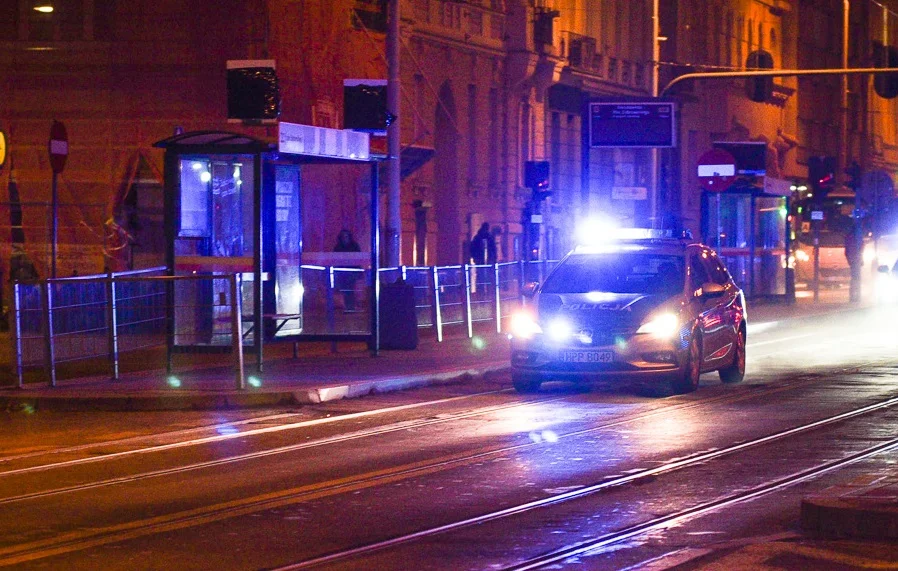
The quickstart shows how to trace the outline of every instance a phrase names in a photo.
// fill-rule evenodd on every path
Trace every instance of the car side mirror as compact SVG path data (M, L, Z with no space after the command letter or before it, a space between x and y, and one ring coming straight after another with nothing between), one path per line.
M726 289L723 285L713 282L707 282L702 285L701 290L701 296L707 298L721 297L725 293Z
M539 286L539 282L530 282L523 285L521 292L523 296L530 298L534 296Z

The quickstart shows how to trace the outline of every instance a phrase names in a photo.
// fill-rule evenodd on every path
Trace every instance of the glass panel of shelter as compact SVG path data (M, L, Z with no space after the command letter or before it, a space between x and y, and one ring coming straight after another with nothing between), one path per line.
M253 230L253 156L224 156L216 155L214 161L208 156L183 156L180 161L180 227L175 244L175 274L211 275L219 273L251 272L255 234ZM175 304L184 310L175 312L175 345L226 345L230 343L230 292L227 280L210 280L180 282L175 289ZM252 287L250 281L242 292L243 307L251 307Z

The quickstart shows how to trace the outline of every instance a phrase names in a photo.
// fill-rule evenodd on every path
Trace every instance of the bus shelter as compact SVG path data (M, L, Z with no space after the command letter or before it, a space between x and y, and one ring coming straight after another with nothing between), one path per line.
M789 197L765 192L763 188L751 185L733 186L721 192L704 190L701 198L702 220L701 228L703 241L715 250L724 261L737 284L742 288L748 298L766 298L775 301L793 301L795 295L790 244Z
M308 340L304 299L307 293L303 278L303 186L306 179L317 178L316 194L329 191L322 186L341 180L332 174L346 169L364 173L362 194L367 194L369 220L357 256L365 256L372 277L377 275L379 257L377 161L369 156L367 134L282 123L277 144L238 133L214 131L184 132L153 144L164 151L164 194L165 262L170 275L197 278L172 282L167 291L169 318L168 353L232 351L235 307L240 314L240 335L255 352L258 371L263 368L263 345L267 342ZM351 332L327 337L333 340L365 341L377 353L379 280L370 279L366 325ZM239 278L237 295L222 276L235 276ZM305 220L320 218L319 213L306 213ZM306 175L310 168L326 175Z

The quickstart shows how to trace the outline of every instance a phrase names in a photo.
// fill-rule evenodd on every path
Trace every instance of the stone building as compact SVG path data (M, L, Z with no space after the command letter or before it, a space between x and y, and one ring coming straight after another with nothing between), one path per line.
M776 78L771 97L761 104L748 99L744 79L684 81L668 93L679 105L677 147L668 149L606 148L588 152L590 180L583 184L582 101L599 97L649 99L681 73L743 70L752 51L769 52L775 68L841 67L842 1L794 0L401 0L402 263L448 264L466 261L466 242L484 221L499 229L501 259L519 259L529 249L525 223L534 209L524 178L526 161L549 161L552 194L540 204L540 256L554 258L568 250L577 219L601 211L627 224L675 223L700 231L702 190L695 167L700 156L718 140L766 143L768 184L779 190L807 177L807 156L840 154L839 77ZM53 0L53 13L36 12L33 0L16 0L0 5L0 128L7 132L20 195L25 203L27 245L46 276L48 212L51 176L46 147L51 121L64 121L69 133L69 160L60 178L61 224L60 273L100 271L111 262L147 267L158 261L161 250L161 155L151 144L180 130L239 130L268 141L276 138L275 126L234 124L227 121L225 69L228 59L275 59L281 88L281 121L342 128L344 78L386 78L384 0L223 0L210 6L172 0L134 1ZM845 159L893 175L896 161L895 102L877 97L867 76L850 79ZM885 42L882 19L894 27L894 14L874 3L851 2L849 64L871 65L874 41ZM325 228L353 225L357 202L338 193L320 198L316 212L327 212ZM325 248L331 237L323 230L306 238L317 247ZM653 11L657 6L660 34L653 37ZM11 170L9 161L0 176L4 188Z

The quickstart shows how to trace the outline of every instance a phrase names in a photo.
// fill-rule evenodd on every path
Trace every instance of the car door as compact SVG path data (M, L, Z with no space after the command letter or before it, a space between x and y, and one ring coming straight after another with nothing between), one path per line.
M726 348L736 342L736 338L739 333L739 328L744 318L744 310L742 297L739 289L733 281L723 262L713 250L708 249L708 255L702 258L707 264L712 282L725 286L725 294L719 298L718 303L723 317L723 321L726 326L721 342ZM726 358L726 353L720 358Z
M698 321L702 336L703 360L706 369L716 360L721 358L720 353L726 339L725 330L725 312L721 306L721 297L711 297L703 294L702 286L711 281L707 265L704 260L708 255L707 251L699 247L689 249L688 258L690 291L694 298L692 302L698 306Z
M710 282L723 286L724 290L722 295L707 299L707 319L709 327L713 325L715 329L715 349L707 354L707 361L711 364L717 365L729 359L738 331L738 325L742 317L742 309L739 296L739 290L732 281L722 262L714 251L708 248L702 248L700 255L700 260L706 267Z

